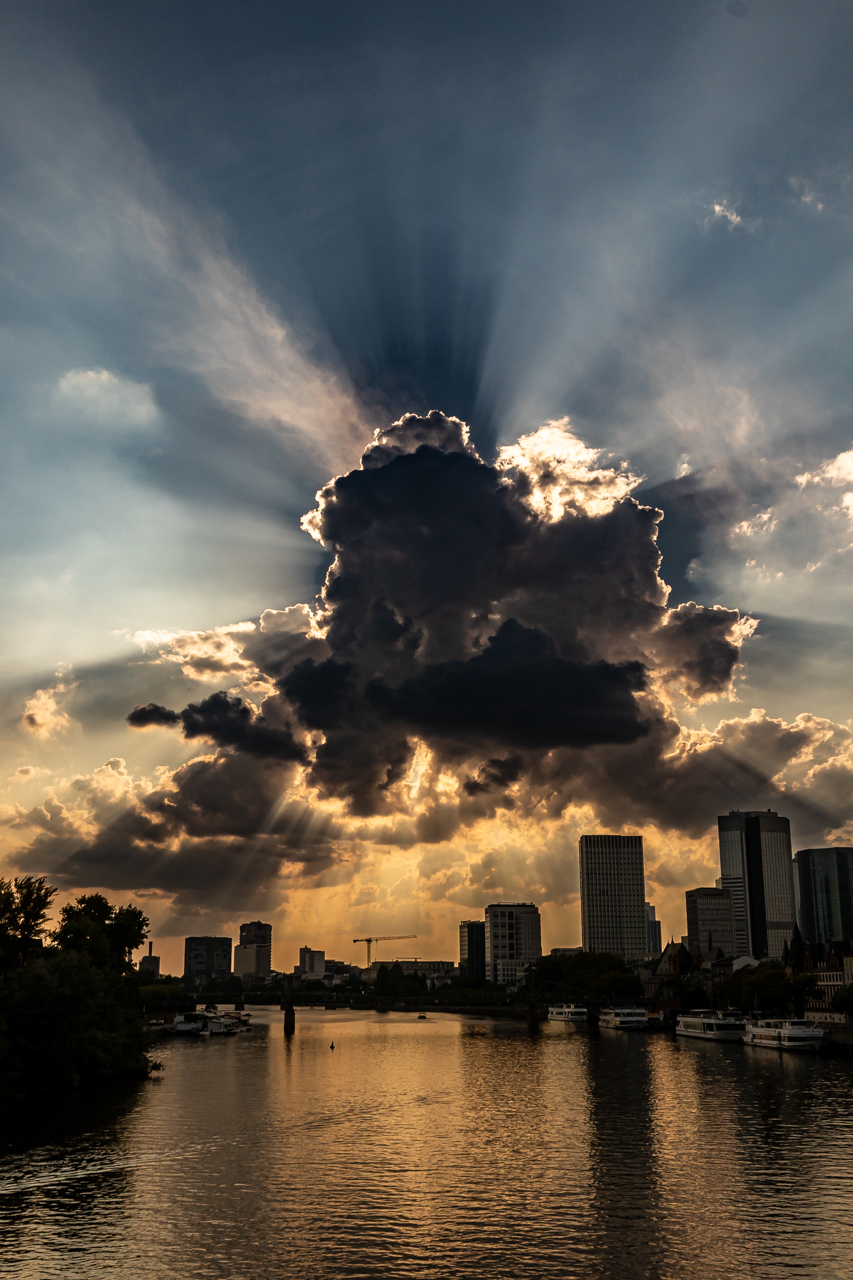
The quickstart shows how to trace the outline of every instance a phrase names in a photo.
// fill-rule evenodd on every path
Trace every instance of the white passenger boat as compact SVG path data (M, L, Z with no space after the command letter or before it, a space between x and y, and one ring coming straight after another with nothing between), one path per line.
M586 1022L588 1017L588 1012L586 1008L573 1005L560 1004L548 1007L548 1019L570 1023L577 1023Z
M676 1031L678 1035L721 1041L743 1041L746 1030L746 1021L744 1017L712 1010L693 1010L688 1014L680 1015L677 1020Z
M783 1051L817 1051L825 1040L825 1033L823 1029L804 1020L782 1019L758 1019L748 1023L744 1039L746 1044Z
M601 1027L623 1030L646 1030L648 1026L648 1017L646 1009L631 1007L601 1009L599 1021Z

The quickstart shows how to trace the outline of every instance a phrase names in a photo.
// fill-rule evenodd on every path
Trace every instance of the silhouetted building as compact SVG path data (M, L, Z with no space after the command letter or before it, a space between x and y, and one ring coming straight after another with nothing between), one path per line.
M496 903L485 907L485 954L487 977L489 981L503 985L516 986L522 980L527 967L541 957L541 926L538 908L532 903Z
M647 902L644 904L646 919L646 955L653 957L660 956L662 949L662 941L661 922L656 919L656 910L653 904Z
M260 977L266 977L271 972L272 948L272 924L258 921L241 924L240 929L240 947L254 947L254 973Z
M701 887L686 891L687 935L687 947L691 954L698 952L707 957L714 956L719 949L727 958L736 955L732 893L726 889L711 887Z
M550 956L569 956L582 954L583 950L582 946L577 946L575 947L555 947L550 949Z
M736 954L781 959L785 945L793 936L795 920L790 824L787 818L767 809L763 811L732 812L718 818L721 874L718 886L732 894Z
M325 952L303 946L299 952L299 972L304 977L322 978L325 973Z
M153 955L153 943L149 941L149 946L148 955L141 958L138 964L138 970L153 978L159 977L160 965L160 957Z
M184 976L193 978L199 981L207 981L217 978L228 977L231 973L231 963L232 941L229 937L198 936L185 938Z
M462 921L459 926L460 944L460 956L459 963L460 975L476 982L486 981L486 926L484 921L476 920Z
M803 937L810 942L853 941L853 848L847 847L800 850L794 856L794 885L798 923Z
M626 960L646 955L648 944L642 837L606 834L582 835L580 842L580 875L583 949L588 952L611 952Z

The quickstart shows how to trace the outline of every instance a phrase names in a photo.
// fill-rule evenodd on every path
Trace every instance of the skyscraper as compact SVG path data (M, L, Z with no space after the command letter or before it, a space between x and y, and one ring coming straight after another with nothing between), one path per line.
M541 926L538 908L532 903L497 903L485 907L485 958L487 979L492 982L515 987L521 980L528 965L541 957Z
M627 959L645 956L648 946L642 837L606 834L582 835L580 842L580 875L583 949L589 952L609 952Z
M259 976L267 976L271 971L272 925L258 921L241 924L240 929L240 947L253 946L255 949L254 957L255 963L254 972Z
M803 937L810 942L823 943L830 941L853 941L853 848L848 847L799 850L794 857L794 885L798 923Z
M789 820L773 811L734 811L718 818L721 874L717 887L731 891L732 895L736 950L737 955L749 954L757 958L781 959L785 943L792 939L795 921L793 879Z
M460 940L460 955L459 966L461 974L472 981L481 982L486 980L486 929L485 922L480 920L461 921L459 928Z
M725 956L735 956L735 932L732 893L727 889L712 887L701 887L685 892L686 904L688 948L692 953L698 949L703 955L714 955L719 948Z
M185 944L184 976L201 981L230 976L231 972L232 939L224 937L204 936L186 937Z
M660 956L662 948L661 922L656 919L656 910L653 904L645 902L646 924L646 955L654 957Z

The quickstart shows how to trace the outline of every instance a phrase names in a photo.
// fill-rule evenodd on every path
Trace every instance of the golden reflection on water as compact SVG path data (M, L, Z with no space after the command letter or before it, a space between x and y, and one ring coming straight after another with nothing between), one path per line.
M423 1022L414 1015L299 1011L296 1037L285 1041L278 1010L258 1014L253 1032L230 1039L162 1042L163 1074L104 1113L83 1114L63 1138L8 1154L0 1162L0 1273L29 1280L178 1277L336 1280L340 1277L601 1277L686 1277L850 1276L853 1247L853 1061L787 1057L742 1047L548 1024L532 1037L523 1024L432 1014Z

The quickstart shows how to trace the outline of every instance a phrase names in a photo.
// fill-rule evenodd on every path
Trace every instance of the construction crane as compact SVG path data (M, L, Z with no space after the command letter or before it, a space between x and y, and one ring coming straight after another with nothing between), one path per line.
M369 969L371 965L372 953L372 947L374 943L381 941L410 939L418 937L416 935L386 935L382 936L375 936L352 940L356 943L366 942L367 950L367 968Z

